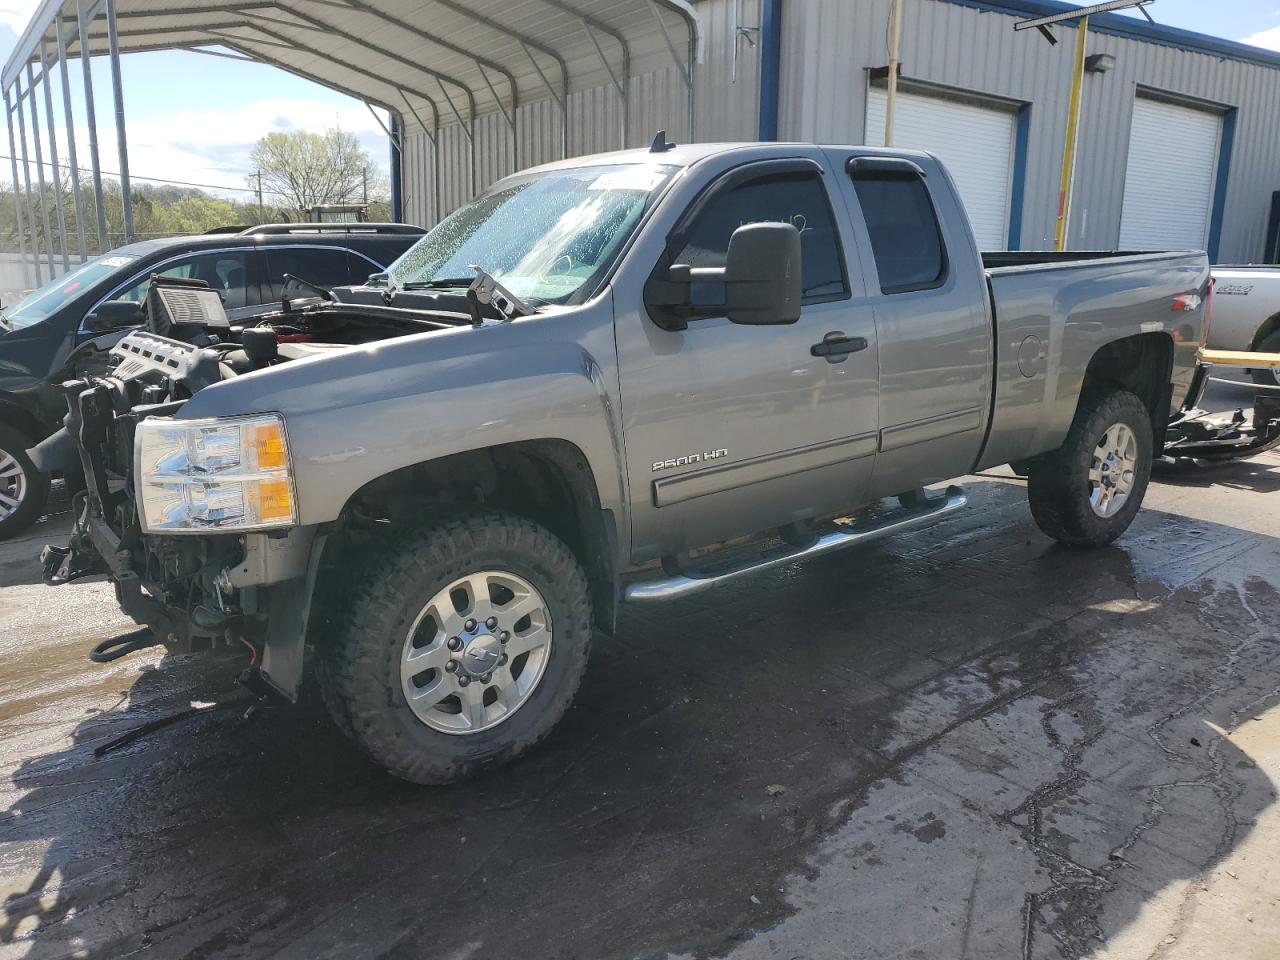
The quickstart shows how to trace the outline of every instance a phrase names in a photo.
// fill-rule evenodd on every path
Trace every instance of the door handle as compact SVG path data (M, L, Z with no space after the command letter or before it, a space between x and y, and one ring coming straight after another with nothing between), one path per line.
M849 337L840 332L834 332L826 335L822 342L812 345L810 351L812 356L825 358L830 363L844 362L848 354L861 351L868 347L868 341L863 337Z

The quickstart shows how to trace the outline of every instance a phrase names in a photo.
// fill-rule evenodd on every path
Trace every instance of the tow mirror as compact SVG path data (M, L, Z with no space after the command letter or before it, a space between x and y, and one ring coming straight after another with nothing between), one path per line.
M681 264L672 265L667 273L670 284L687 291L675 311L690 317L727 316L731 322L749 325L790 324L799 319L803 294L801 272L801 243L799 231L789 223L763 222L739 226L730 237L724 268L696 268Z
M125 300L112 300L100 304L96 310L85 318L86 327L92 333L101 334L142 325L145 319L142 303Z

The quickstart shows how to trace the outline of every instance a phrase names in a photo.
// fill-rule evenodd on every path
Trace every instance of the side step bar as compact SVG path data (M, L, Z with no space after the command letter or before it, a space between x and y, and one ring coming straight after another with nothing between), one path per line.
M712 563L701 569L694 567L663 579L636 582L626 586L623 596L629 602L668 600L686 596L712 588L739 576L756 573L796 561L830 553L849 547L932 524L964 507L968 499L962 488L952 485L947 488L944 495L923 508L907 511L899 511L858 526L826 533L803 545L777 547L737 564L717 567Z

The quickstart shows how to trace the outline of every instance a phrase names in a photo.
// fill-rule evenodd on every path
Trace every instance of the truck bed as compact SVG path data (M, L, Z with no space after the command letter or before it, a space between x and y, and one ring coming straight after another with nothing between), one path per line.
M1200 252L1147 253L1075 252L1005 252L983 254L994 323L995 365L994 401L989 440L977 466L985 468L1058 448L1069 429L1090 359L1106 342L1127 337L1162 336L1158 348L1174 350L1172 397L1175 407L1189 391L1202 329L1202 307L1194 301L1194 313L1180 312L1177 297L1204 292L1208 278L1206 257Z
M1005 268L1035 266L1056 266L1077 263L1133 257L1168 256L1165 252L1156 253L1141 251L993 251L981 253L983 265L989 272Z

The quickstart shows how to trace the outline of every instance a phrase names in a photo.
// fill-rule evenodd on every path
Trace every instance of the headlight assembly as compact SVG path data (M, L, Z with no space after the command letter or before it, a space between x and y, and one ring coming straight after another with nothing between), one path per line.
M297 523L297 510L287 438L281 416L267 414L243 417L185 420L155 417L141 421L136 429L134 446L137 505L144 531L168 534L258 530L289 526Z

